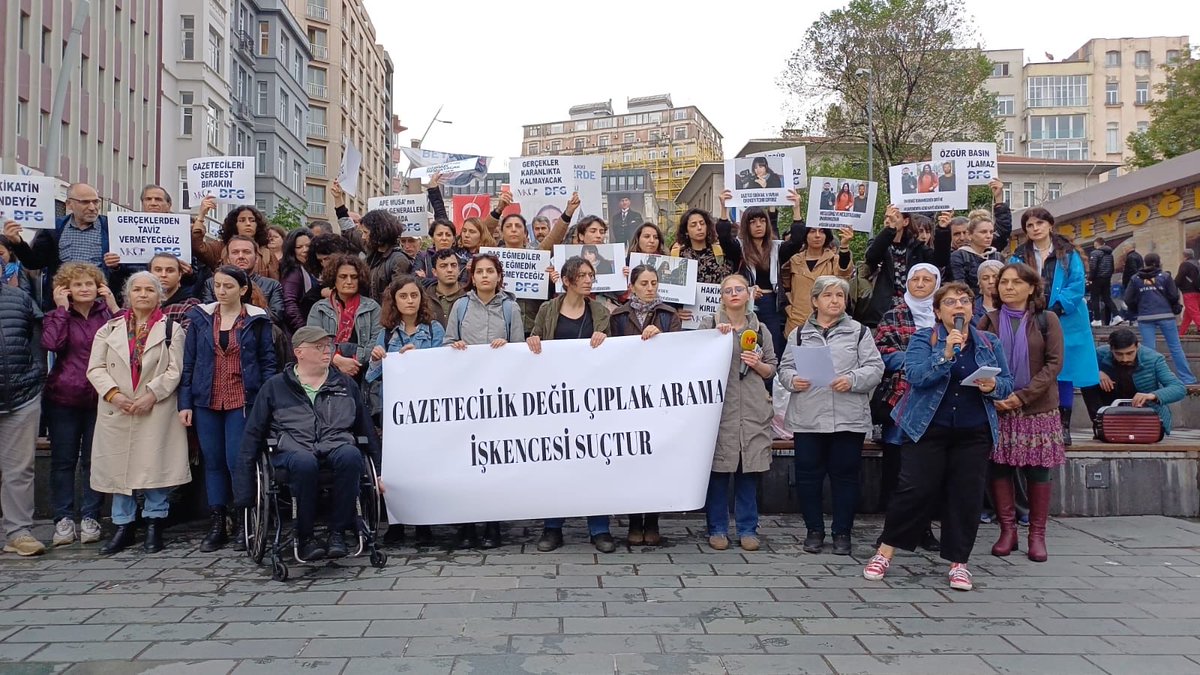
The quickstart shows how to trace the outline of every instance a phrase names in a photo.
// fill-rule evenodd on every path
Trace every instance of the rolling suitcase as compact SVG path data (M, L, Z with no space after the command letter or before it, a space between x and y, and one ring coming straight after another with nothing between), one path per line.
M1161 441L1164 434L1161 419L1152 407L1133 407L1131 399L1117 399L1110 405L1100 408L1095 423L1096 437L1104 442L1113 443L1152 444Z

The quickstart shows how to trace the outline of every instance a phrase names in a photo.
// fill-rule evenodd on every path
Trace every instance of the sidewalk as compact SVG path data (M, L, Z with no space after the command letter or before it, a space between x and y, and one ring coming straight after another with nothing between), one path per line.
M865 518L857 528L854 558L802 553L803 523L798 517L763 517L764 550L712 552L702 542L703 519L691 515L664 519L665 547L598 555L587 541L582 519L567 520L567 546L543 555L533 547L539 532L531 522L509 526L505 548L484 554L396 548L382 571L357 558L314 568L292 567L292 580L279 584L238 554L199 554L200 530L168 530L168 550L152 557L129 551L105 560L75 544L34 560L0 554L0 662L0 672L138 673L157 668L166 673L427 673L1023 673L1200 673L1200 524L1157 516L1054 520L1049 527L1050 561L1036 565L1019 553L1002 560L988 554L997 527L983 525L972 563L977 590L963 594L948 590L945 564L928 553L898 555L886 582L866 582L860 574L882 522Z

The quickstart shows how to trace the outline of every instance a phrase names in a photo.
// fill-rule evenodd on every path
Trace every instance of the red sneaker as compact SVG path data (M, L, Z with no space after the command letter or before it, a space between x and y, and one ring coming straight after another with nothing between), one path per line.
M863 575L865 579L873 581L878 581L883 579L891 563L891 559L881 555L877 554L872 557L863 571Z

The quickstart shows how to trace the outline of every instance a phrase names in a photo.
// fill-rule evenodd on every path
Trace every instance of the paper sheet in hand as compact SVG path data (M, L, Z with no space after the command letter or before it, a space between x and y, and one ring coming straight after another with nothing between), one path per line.
M789 343L788 348L791 352L794 360L796 373L795 377L809 381L812 387L828 387L837 376L834 369L831 351L828 346L799 346Z
M980 380L984 380L994 378L1000 373L1000 369L995 367L982 366L962 380L962 386L968 386L977 387Z

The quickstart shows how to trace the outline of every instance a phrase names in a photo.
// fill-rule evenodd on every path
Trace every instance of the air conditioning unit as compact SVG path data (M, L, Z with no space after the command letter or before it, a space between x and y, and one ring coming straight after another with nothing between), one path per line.
M1027 136L1026 134L1022 134L1019 136L1019 140L1022 144L1023 143L1027 142Z

